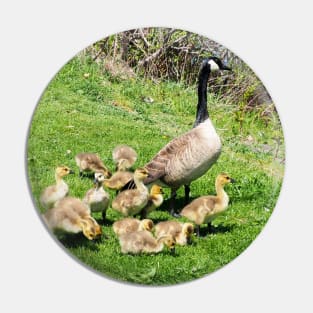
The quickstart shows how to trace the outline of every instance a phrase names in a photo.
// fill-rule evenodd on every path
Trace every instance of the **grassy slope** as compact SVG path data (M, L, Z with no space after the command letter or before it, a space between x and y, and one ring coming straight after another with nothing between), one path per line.
M118 143L126 143L134 147L140 155L135 167L144 165L155 153L171 139L191 128L194 120L196 101L195 88L189 88L168 82L158 84L140 80L117 81L103 74L97 65L75 58L62 69L49 85L42 97L34 115L30 131L28 145L28 169L31 186L37 207L42 211L38 203L39 194L43 188L53 182L54 167L59 164L65 164L75 169L74 154L84 151L98 152L109 168L113 169L111 151ZM138 283L160 285L182 282L199 277L216 270L236 257L253 241L267 221L275 205L280 189L283 172L283 166L278 162L273 160L273 154L260 151L264 144L274 147L273 135L281 132L279 121L274 119L267 127L258 117L256 113L247 113L241 132L235 117L235 106L223 104L210 96L209 110L213 121L223 141L223 152L216 165L205 175L192 184L192 197L214 193L214 181L217 174L222 171L227 172L239 182L227 188L231 203L227 212L215 220L216 233L202 238L195 237L191 246L177 248L177 256L173 257L166 251L154 256L143 255L137 256L121 255L118 243L109 225L121 216L109 208L108 213L109 224L103 226L104 237L98 242L90 242L82 236L67 236L59 238L72 254L96 270L118 279ZM79 179L78 174L65 178L70 187L70 195L81 198L92 185L89 179ZM166 211L168 204L166 200L160 210L151 213L150 217L155 221L172 218ZM246 145L243 140L250 134L255 140L254 144ZM142 96L150 96L155 100L153 104L148 104L142 101ZM182 207L182 188L178 196L178 206ZM87 78L83 77L85 72L91 75ZM278 156L283 157L283 150Z

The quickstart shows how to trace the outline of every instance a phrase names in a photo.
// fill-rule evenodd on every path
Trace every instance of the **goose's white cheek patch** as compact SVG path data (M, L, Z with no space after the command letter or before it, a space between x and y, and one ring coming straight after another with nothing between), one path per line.
M210 67L211 71L218 71L219 69L219 67L217 63L213 60L209 60Z

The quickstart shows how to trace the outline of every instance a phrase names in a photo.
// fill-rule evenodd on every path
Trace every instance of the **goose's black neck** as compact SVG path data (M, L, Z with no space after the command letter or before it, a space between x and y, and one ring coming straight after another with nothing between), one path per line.
M201 123L208 119L209 115L207 107L207 86L208 80L210 73L210 65L206 64L204 64L201 69L199 74L198 83L198 102L197 106L196 119L194 125L194 127L198 126Z

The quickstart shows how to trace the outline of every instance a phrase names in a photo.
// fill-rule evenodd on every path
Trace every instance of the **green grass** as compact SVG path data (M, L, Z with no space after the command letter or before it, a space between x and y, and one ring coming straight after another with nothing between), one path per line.
M241 128L236 119L236 104L225 103L209 95L209 113L223 141L223 151L217 163L203 176L191 185L192 198L215 193L214 182L216 175L221 172L228 172L238 183L226 187L231 201L228 210L213 222L216 229L215 233L199 238L194 236L191 246L177 247L177 253L174 257L166 250L156 255L121 255L119 243L112 230L111 224L121 216L109 207L107 214L109 223L103 226L103 237L95 242L91 242L81 235L70 235L58 237L65 247L76 257L92 268L110 277L129 282L152 285L168 285L187 281L201 277L218 269L232 260L248 247L264 227L274 208L282 184L284 150L283 143L276 152L275 140L276 136L283 138L281 126L276 114L266 123L259 116L258 112L246 113ZM121 80L111 77L97 65L84 59L76 57L63 67L46 89L34 114L29 135L27 157L29 180L37 209L43 213L38 201L40 193L46 186L54 183L54 169L57 165L64 164L76 169L74 157L78 152L97 152L109 168L113 169L111 152L117 144L125 143L135 148L138 153L138 160L134 167L142 166L148 161L171 139L191 128L195 117L196 100L196 86L188 87L170 82L156 83L139 79ZM71 175L65 178L70 188L70 195L81 198L92 185L92 181L87 178L81 179L76 175ZM172 218L167 211L168 201L165 201L161 208L149 215L155 222ZM178 193L177 207L183 207L183 188ZM155 101L151 104L147 104L141 99L145 96L151 96ZM249 134L254 140L250 145L244 141ZM101 214L94 214L95 218L101 221ZM88 78L84 78L84 73L90 73ZM169 190L165 190L168 199ZM271 149L263 149L266 145ZM112 199L115 194L110 192ZM202 233L206 233L203 226Z

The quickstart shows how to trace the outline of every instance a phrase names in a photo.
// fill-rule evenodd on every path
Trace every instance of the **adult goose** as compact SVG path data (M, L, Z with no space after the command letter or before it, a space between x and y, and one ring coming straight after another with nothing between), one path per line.
M171 197L170 210L172 215L175 215L174 206L177 190L183 185L187 186L185 194L185 201L188 201L190 183L205 174L218 158L221 152L221 141L209 117L207 106L207 84L209 76L212 71L225 70L232 70L216 57L209 57L203 61L200 70L198 81L198 100L196 118L193 129L172 140L157 153L145 167L148 171L149 175L144 181L145 184L155 183L165 187L171 188Z

